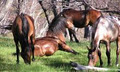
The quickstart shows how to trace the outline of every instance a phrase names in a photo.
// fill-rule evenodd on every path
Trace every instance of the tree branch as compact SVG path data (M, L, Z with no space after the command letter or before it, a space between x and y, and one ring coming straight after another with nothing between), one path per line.
M40 5L41 5L42 8L45 14L48 24L50 24L47 13L46 14L46 9L43 7L42 0L38 0Z

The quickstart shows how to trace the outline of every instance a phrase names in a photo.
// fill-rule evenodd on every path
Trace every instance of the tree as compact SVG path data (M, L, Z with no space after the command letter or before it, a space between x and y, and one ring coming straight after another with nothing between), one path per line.
M40 37L45 36L46 32L48 28L48 23L46 19L46 17L41 5L39 4L38 0L0 0L0 26L5 25L7 25L12 24L17 14L24 13L29 15L33 17L35 21L36 37ZM43 6L46 11L47 16L48 14L48 19L50 23L54 17L62 11L63 7L67 8L71 8L79 10L83 10L85 5L82 3L84 3L83 1L87 2L85 3L92 7L96 9L102 9L104 8L105 10L120 11L120 0L43 0L42 2ZM9 32L10 31L8 31L1 29L0 30L0 34L5 34ZM116 12L112 12L114 13L111 13L111 15L118 16L120 15L113 14ZM108 14L109 16L108 12L107 14L104 15L107 15ZM79 30L83 30L81 32L84 30L82 29ZM78 36L82 37L79 35L78 35ZM65 4L62 4L63 3Z

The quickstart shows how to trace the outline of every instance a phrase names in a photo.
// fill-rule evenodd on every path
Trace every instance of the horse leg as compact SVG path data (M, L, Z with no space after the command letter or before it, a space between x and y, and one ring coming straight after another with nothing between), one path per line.
M116 66L120 65L119 64L118 62L119 60L120 47L120 37L118 37L118 40L116 42L117 46L116 55Z
M19 63L19 54L20 50L19 52L18 42L17 38L14 37L14 40L16 47L17 58L16 62L17 62L18 65Z
M86 38L86 40L89 36L89 27L88 26L84 28L84 38Z
M98 49L98 54L100 61L100 67L102 67L103 63L101 56L100 45L100 41L95 39L94 43L93 41L92 44L94 46L94 50L95 48Z
M99 48L98 50L98 54L100 61L100 67L102 67L103 63L101 56L101 52Z
M74 37L76 42L79 43L79 41L74 33L73 32L73 37Z
M66 26L69 30L69 34L70 32L72 36L72 33L74 37L76 42L78 43L79 41L76 36L75 33L76 35L75 28L72 21L71 20L67 20L67 25ZM72 37L71 35L71 39L72 41Z
M34 42L35 42L33 38L33 36L30 37L31 42L31 46L32 54L32 61L35 61L34 54Z
M70 30L68 28L70 39L70 41L73 41L72 34Z
M66 38L67 34L67 31L65 30L64 35Z
M63 33L61 31L61 33L56 36L62 41L65 42L65 38Z
M108 60L108 66L109 66L111 62L110 53L110 43L108 41L106 44L106 53Z
M69 47L69 46L62 42L60 42L59 45L61 46L60 49L61 50L73 53L74 54L78 54L78 53Z
M75 42L79 43L79 41L76 36L75 34L76 34L75 30L69 29L70 40L73 41L72 36L72 34L75 40Z

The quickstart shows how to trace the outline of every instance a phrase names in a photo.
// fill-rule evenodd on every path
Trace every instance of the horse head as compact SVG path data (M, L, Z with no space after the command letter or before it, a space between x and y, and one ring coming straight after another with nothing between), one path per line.
M98 50L96 49L92 49L88 47L87 46L88 50L88 65L91 66L95 66L98 61L99 57L98 54Z
M30 47L27 47L24 52L21 52L21 56L26 64L31 64L31 52L27 49Z
M27 40L27 42L23 40L22 41L21 45L22 51L21 52L21 56L26 64L30 64L31 62L31 57L32 53L31 46L28 42Z

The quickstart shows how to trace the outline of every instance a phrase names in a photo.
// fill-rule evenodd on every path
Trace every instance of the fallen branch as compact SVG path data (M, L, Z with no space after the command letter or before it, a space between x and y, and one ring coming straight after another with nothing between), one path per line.
M12 25L3 25L1 26L0 24L0 29L12 30L10 29L12 29Z
M106 12L116 14L120 15L120 11L112 11L108 10L104 11L100 10L103 12Z
M81 1L83 2L83 5L87 5L86 6L91 8L92 9L103 12L111 13L120 15L120 11L116 11L108 10L109 8L108 7L104 8L95 8L87 3L86 0Z
M70 63L74 70L90 70L103 71L120 71L120 69L116 69L104 68L97 67L85 66L79 64L74 62L70 62Z

